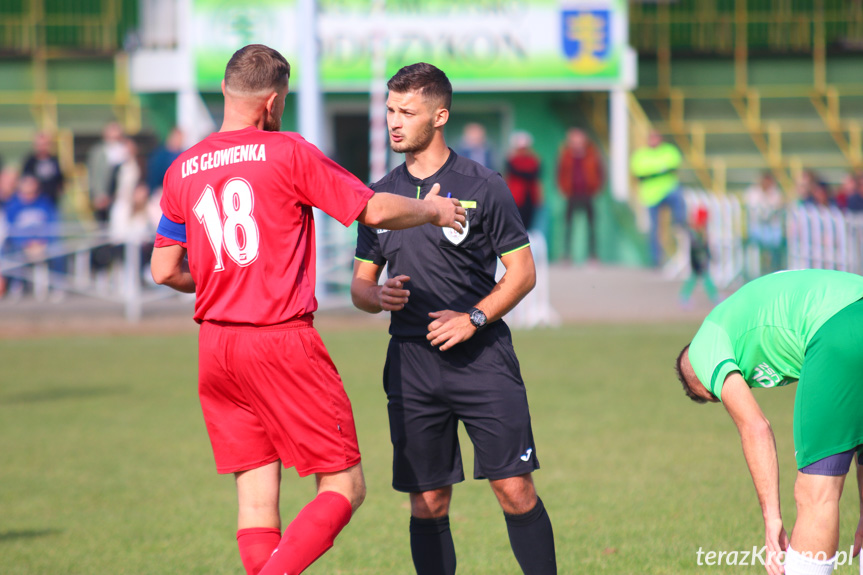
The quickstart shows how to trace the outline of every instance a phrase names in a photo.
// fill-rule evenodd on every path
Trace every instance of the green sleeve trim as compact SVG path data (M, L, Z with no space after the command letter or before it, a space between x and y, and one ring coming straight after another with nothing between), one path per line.
M733 371L737 371L740 369L736 365L734 359L725 359L716 366L711 377L710 390L721 402L721 394L724 384L724 380L727 375ZM724 366L729 363L734 364L735 368L726 372L721 381L718 381L718 377L720 376Z
M517 251L521 250L530 246L530 243L528 243L524 245L508 251L504 253L501 254L501 257L508 255Z
M365 259L355 256L355 260L368 263L374 264L374 261Z

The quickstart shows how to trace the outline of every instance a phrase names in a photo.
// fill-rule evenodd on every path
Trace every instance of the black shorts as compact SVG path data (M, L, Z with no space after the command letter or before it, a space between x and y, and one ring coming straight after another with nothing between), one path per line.
M403 492L420 492L444 487L465 480L457 431L458 420L462 420L475 449L474 479L501 479L527 474L539 468L532 432L526 393L508 327L502 322L495 322L469 340L443 352L424 339L391 338L384 373L384 388L387 394L391 437L394 449L393 466L393 488Z

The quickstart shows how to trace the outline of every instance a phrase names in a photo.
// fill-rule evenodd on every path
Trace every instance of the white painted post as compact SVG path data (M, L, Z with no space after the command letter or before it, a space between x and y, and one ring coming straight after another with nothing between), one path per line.
M319 69L317 4L316 0L298 0L297 5L297 31L300 75L301 79L297 95L297 110L300 134L308 141L319 147L323 145L323 101L320 83Z
M609 167L611 194L614 199L621 202L629 202L629 151L630 146L629 137L630 133L627 100L627 93L637 86L637 55L634 49L627 46L622 60L623 64L623 72L620 84L611 89L609 98L610 134L609 151L610 149ZM625 35L628 24L628 11L623 19L619 21L617 32Z
M622 88L616 88L610 91L610 137L609 148L610 152L609 165L610 184L612 197L619 202L627 202L629 198L629 123L627 107L627 90Z
M33 290L35 299L40 302L46 300L50 291L50 275L47 261L40 261L32 265Z
M192 0L177 0L176 4L178 28L180 32L177 39L177 48L178 60L183 71L178 77L181 84L177 92L177 111L176 124L183 130L186 145L194 145L216 129L215 125L198 91L196 69L194 60L193 43L196 32L192 18Z
M540 233L529 234L530 248L534 257L536 276L536 284L533 290L526 295L504 318L508 325L515 328L530 329L540 326L558 326L561 321L559 315L551 305L548 251L544 236ZM497 282L502 278L506 269L498 259L495 278Z
M369 118L370 158L370 168L369 177L371 182L376 182L385 176L387 171L387 151L386 104L386 48L387 44L386 31L386 0L373 0L372 5L373 30L371 56L371 74Z
M124 245L123 289L122 291L125 302L125 313L127 321L131 323L136 323L141 319L142 311L141 276L141 259L140 246L137 241L127 241Z
M78 249L74 255L74 279L73 283L74 287L80 290L84 289L89 285L91 280L90 275L91 250Z
M298 0L297 5L297 27L296 32L298 40L299 65L301 77L297 94L297 112L299 133L309 142L320 148L323 144L323 96L320 82L318 40L318 8L316 0ZM314 209L314 216L317 240L316 247L317 274L316 279L316 294L319 299L327 298L326 287L327 252L326 248L330 218L319 209Z

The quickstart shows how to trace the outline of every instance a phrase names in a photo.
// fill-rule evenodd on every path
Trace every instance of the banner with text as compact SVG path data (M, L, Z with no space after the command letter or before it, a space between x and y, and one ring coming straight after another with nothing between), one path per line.
M404 65L422 61L432 63L445 71L457 90L510 91L605 89L625 83L628 19L626 0L479 0L468 2L453 0L386 0L383 15L370 14L371 0L319 0L317 25L322 85L327 92L367 92L372 78L372 55L374 38L384 38L387 78ZM297 61L297 0L193 0L193 40L199 90L218 90L227 61L236 49L250 43L263 43L280 51L294 65ZM292 69L292 85L302 81L303 70Z

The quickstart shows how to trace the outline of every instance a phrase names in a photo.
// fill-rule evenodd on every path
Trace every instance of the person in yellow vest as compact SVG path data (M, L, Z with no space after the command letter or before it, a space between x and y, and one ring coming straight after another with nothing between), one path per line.
M673 225L685 228L686 216L686 209L677 172L682 160L681 152L673 144L663 141L661 135L653 129L648 136L647 145L635 151L631 159L631 172L638 180L639 199L648 209L650 220L650 246L653 265L658 267L662 262L665 255L659 239L659 214L663 207L667 207L671 213Z

